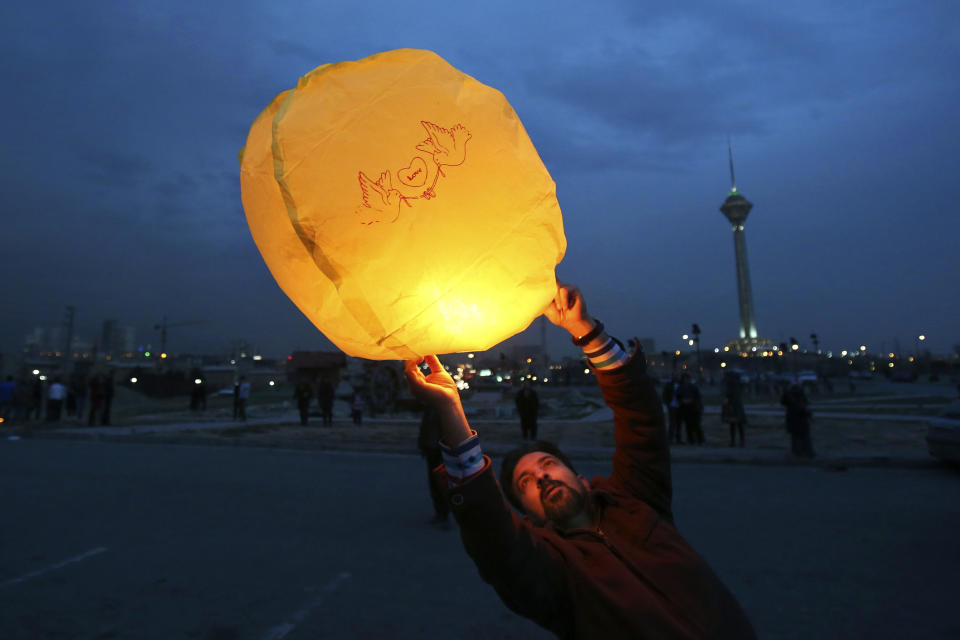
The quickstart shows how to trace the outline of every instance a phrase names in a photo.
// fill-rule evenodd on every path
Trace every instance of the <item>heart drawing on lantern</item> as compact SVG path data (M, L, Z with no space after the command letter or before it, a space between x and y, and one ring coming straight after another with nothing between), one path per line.
M410 192L404 193L392 186L390 170L381 172L379 180L373 181L362 170L358 172L358 180L361 191L361 202L355 211L361 218L361 224L368 225L378 222L395 222L399 217L402 203L412 208L410 201L422 198L428 200L437 196L435 188L440 177L447 177L442 166L453 167L462 165L466 158L466 144L473 136L464 125L458 123L448 129L427 121L420 121L421 125L429 136L415 146L416 150L428 154L434 165L432 183L416 196ZM407 166L396 171L400 185L409 189L418 189L425 186L430 173L426 159L415 155Z
M397 172L400 182L405 185L411 187L419 187L425 185L427 174L427 168L426 163L420 156L415 156L407 167L399 169Z

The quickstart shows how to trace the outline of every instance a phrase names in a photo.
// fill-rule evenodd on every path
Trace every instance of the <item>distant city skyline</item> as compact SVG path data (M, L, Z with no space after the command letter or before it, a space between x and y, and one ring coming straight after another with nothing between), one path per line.
M927 335L921 334L905 341L895 337L872 344L854 342L835 348L823 344L818 338L815 345L809 332L771 341L775 347L783 343L789 345L791 338L796 339L802 351L840 357L843 350L855 355L862 346L867 346L867 354L881 357L895 351L898 357L908 358L917 354L928 353L933 356L951 358L960 353L960 343L941 351L931 349ZM486 353L496 357L501 353L515 357L524 351L543 353L544 336L547 356L556 361L581 355L579 350L569 345L569 337L552 326L545 331L537 327L541 321L537 320L530 328L484 352L476 350L476 354ZM73 337L74 352L94 354L112 353L116 354L152 352L155 359L161 352L158 331L141 333L135 327L121 324L116 327L123 348L104 349L103 333L107 324L116 320L105 320L99 332L78 330ZM187 342L180 344L176 338L169 342L167 351L171 357L183 355L227 356L240 350L268 359L283 359L295 351L340 351L328 341L308 348L299 346L276 350L264 349L255 337L231 339L219 345L187 347ZM26 352L34 345L32 352L62 351L59 345L64 344L66 329L62 326L36 326L24 336L24 341L19 347L5 355L16 358L17 354ZM673 344L664 344L651 337L640 336L639 340L645 351L659 357L664 352L672 355L679 350L682 355L694 355L696 347L689 343L694 339L688 326ZM731 340L719 341L701 341L700 346L704 353L723 350ZM618 333L624 341L634 338L627 333Z

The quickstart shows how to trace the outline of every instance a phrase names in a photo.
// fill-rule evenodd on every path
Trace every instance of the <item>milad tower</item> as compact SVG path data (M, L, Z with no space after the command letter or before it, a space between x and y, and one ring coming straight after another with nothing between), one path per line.
M729 162L732 188L720 210L732 225L735 252L740 321L739 338L728 342L728 347L741 353L756 352L761 348L772 346L772 340L758 337L756 326L745 238L744 224L753 206L736 188L732 151L728 143Z

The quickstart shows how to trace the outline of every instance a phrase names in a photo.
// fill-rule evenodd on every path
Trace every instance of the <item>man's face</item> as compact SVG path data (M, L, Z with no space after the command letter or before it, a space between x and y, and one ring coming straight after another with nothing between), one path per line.
M533 452L523 456L518 462L513 473L514 492L518 497L526 514L536 520L542 521L549 520L562 527L568 526L570 522L587 509L589 486L584 478L576 475L573 471L554 456L543 452Z

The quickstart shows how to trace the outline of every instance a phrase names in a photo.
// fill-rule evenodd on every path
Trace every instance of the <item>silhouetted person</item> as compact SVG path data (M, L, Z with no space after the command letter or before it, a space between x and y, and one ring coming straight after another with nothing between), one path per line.
M679 401L676 396L676 392L680 385L679 377L675 375L664 386L662 394L662 402L667 407L668 423L668 444L675 442L682 445L682 440L681 431L678 427L679 421Z
M68 385L67 414L76 418L81 421L83 420L87 406L89 385L89 379L87 375L79 371L75 371L70 377Z
M685 373L681 376L679 387L676 392L676 396L679 403L679 420L686 430L688 444L703 444L705 440L701 423L703 408L700 390L692 381L689 374Z
M17 386L14 380L13 376L7 376L3 382L0 382L0 416L5 422L10 421L13 415L14 398Z
M35 413L35 419L40 422L43 412L43 405L44 387L43 382L39 377L35 377L31 387L31 402L27 417L28 421L34 418L33 414Z
M721 420L729 425L730 435L730 447L736 446L736 435L739 434L739 442L741 447L745 446L744 428L747 421L743 400L743 389L739 374L729 371L724 378L724 401L721 412Z
M309 408L312 398L313 391L310 383L306 378L301 377L296 386L294 392L294 397L297 403L300 419L300 423L303 427L308 425Z
M318 402L323 418L323 426L332 426L333 408L335 390L333 384L327 379L321 376L317 389L317 394Z
M31 411L32 391L23 378L18 378L15 382L16 386L13 396L13 406L12 410L13 420L17 422L27 422Z
M443 463L440 442L442 435L442 426L440 414L434 407L428 405L422 416L418 438L418 448L426 463L428 487L434 510L434 516L430 523L448 529L448 520L450 508L447 502L445 492L434 472Z
M238 380L234 382L233 405L233 419L237 421L240 417L240 399L239 395L240 387L240 381Z
M199 378L196 371L191 374L194 378L194 383L191 388L190 401L190 411L196 412L200 410L201 400L201 391L200 386L202 385L198 382Z
M103 394L103 404L101 416L101 424L107 426L111 424L111 411L114 394L114 374L112 370L106 373L103 377L103 384L102 388Z
M247 420L246 409L251 391L251 386L244 376L241 376L236 390L237 404L237 411L240 420L245 421Z
M784 393L781 398L781 403L785 408L786 427L791 436L791 450L793 455L799 457L814 457L810 428L810 423L812 415L808 407L808 401L803 389L798 383L794 383Z
M530 439L535 441L537 438L539 403L538 397L536 393L532 388L529 382L525 381L515 398L516 407L520 418L522 435L524 440Z
M362 425L363 412L365 407L365 403L360 392L354 392L351 403L351 414L354 425Z
M206 382L204 378L200 377L200 383L195 384L198 403L198 411L204 412L207 407L207 395Z
M61 418L61 414L67 394L67 390L58 376L50 386L48 392L47 415L47 421L59 422Z
M89 382L89 393L90 403L88 420L87 422L88 426L95 426L97 417L102 407L103 400L102 379L100 375L91 375Z

